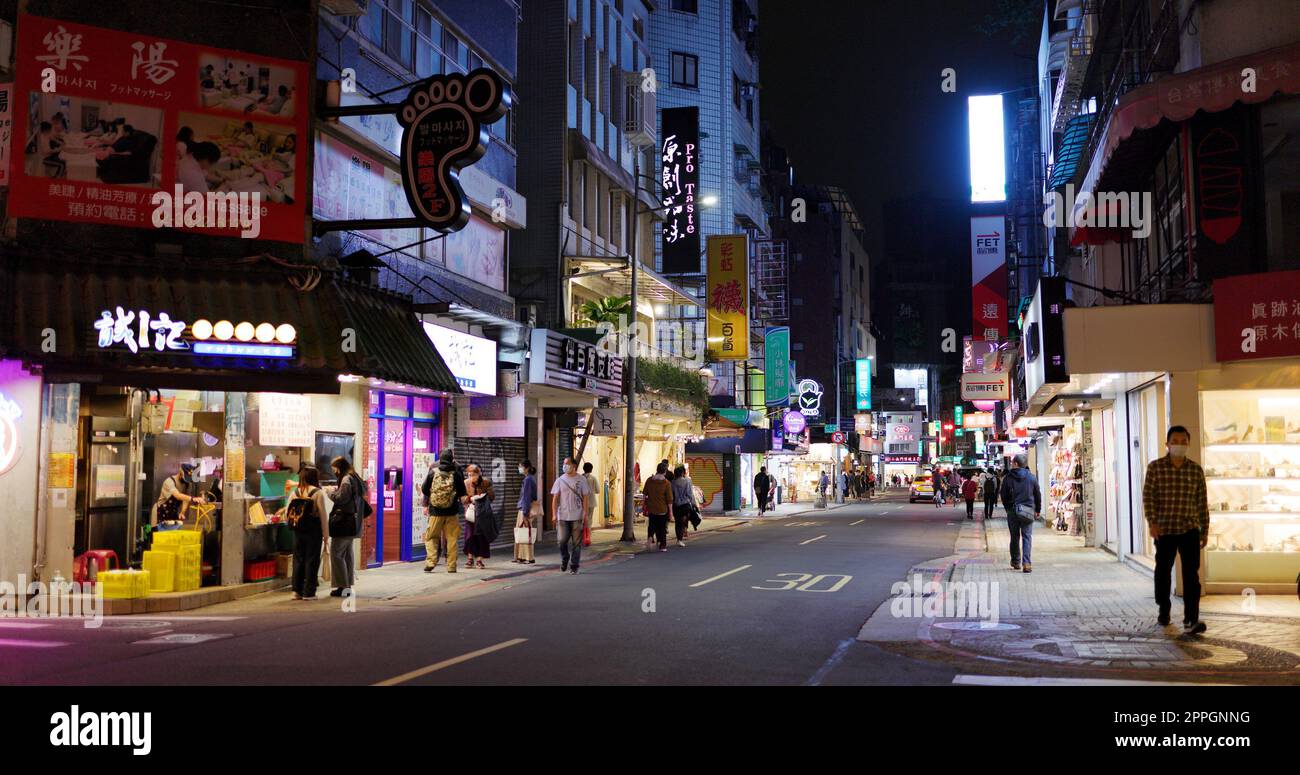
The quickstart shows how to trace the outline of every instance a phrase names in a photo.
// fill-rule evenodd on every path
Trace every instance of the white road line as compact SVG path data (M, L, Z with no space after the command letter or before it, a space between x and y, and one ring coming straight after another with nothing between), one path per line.
M40 622L24 621L0 620L0 629L37 629L52 626L48 623Z
M50 648L59 647L71 645L67 642L35 640L0 639L0 648L8 647L23 648Z
M692 588L700 587L707 584L721 579L752 567L752 565L747 564L728 571L705 580L689 585Z
M825 538L827 534L823 534L823 535L801 542L800 545L806 545L815 541Z
M375 686L390 686L400 684L431 673L507 648L526 642L527 638L516 638L452 658L373 684Z
M855 522L851 523L850 522L850 526L855 526L864 522L865 520L866 519L861 519Z
M1120 686L1177 685L1212 685L1194 682L1149 681L1114 679L1047 677L1027 677L957 674L951 682L956 685L976 685L985 686L1006 685L1029 686L1101 685Z

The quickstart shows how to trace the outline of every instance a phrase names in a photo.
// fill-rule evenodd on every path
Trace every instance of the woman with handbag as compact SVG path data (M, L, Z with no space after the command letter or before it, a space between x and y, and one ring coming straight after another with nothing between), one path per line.
M319 472L313 467L304 467L299 473L299 481L292 491L286 510L287 521L294 533L293 572L292 584L294 600L315 599L321 556L327 542L328 529L326 495L319 485Z
M330 573L333 589L329 596L338 597L351 596L355 575L355 559L353 549L356 538L361 532L361 522L364 517L366 490L365 485L346 457L339 456L330 463L339 484L326 490L335 503L328 520L329 538Z
M484 559L490 557L490 542L496 538L496 528L492 503L494 495L492 483L483 476L479 464L469 463L465 469L465 482L467 493L461 500L465 507L465 524L464 551L467 557L467 568L485 569Z
M523 460L519 467L520 474L524 477L517 506L517 518L514 530L514 562L522 564L535 564L534 545L537 539L537 531L541 529L543 511L538 495L535 467L527 460Z
M671 484L673 499L673 504L672 508L675 522L675 530L677 545L682 548L686 546L687 524L694 521L698 527L698 504L695 499L693 482L687 475L687 471L684 465L679 465L674 469Z

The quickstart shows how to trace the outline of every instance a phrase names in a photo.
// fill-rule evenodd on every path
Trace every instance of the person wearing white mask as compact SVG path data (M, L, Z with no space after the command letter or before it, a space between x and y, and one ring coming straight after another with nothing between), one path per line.
M553 511L557 522L557 537L561 554L561 572L578 573L583 539L584 525L592 493L586 479L579 473L574 458L565 458L563 462L564 474L556 479L551 489Z
M1190 635L1204 633L1207 628L1199 619L1199 600L1201 589L1199 578L1200 552L1208 543L1209 517L1206 482L1202 466L1186 457L1191 435L1184 426L1174 425L1167 432L1167 455L1149 462L1143 487L1144 516L1155 545L1155 596L1158 607L1158 621L1161 626L1170 625L1171 575L1176 554L1181 560L1184 609L1183 630Z

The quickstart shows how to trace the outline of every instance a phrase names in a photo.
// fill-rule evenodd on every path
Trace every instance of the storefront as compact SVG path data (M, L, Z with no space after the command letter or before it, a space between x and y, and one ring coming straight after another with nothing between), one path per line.
M192 494L203 493L208 504L187 508L186 523L204 528L204 583L237 584L245 580L245 563L283 551L287 538L273 516L284 504L287 483L304 464L314 464L328 481L330 458L345 455L365 471L369 461L355 441L364 431L365 394L357 381L367 379L427 394L458 392L457 386L401 297L327 276L308 292L293 283L296 271L281 265L205 260L205 273L179 272L171 281L158 280L156 262L123 259L67 261L50 256L6 264L3 290L32 299L73 301L62 316L6 315L3 346L31 370L39 369L47 386L41 433L52 445L42 472L46 509L36 527L46 543L33 565L73 578L72 558L89 549L112 550L124 566L140 560L162 484L186 463L194 465ZM333 332L352 339L340 348ZM4 522L23 522L23 514L13 513Z

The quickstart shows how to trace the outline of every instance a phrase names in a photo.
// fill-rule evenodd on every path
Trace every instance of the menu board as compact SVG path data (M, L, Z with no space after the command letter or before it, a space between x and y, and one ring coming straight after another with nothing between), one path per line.
M312 429L311 397L307 395L300 395L273 393L261 393L259 397L258 441L261 446L292 447L312 447L315 441Z

